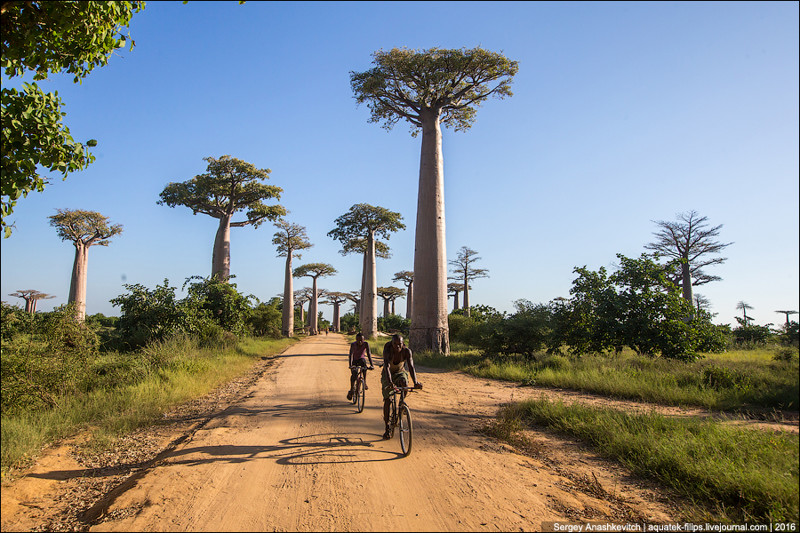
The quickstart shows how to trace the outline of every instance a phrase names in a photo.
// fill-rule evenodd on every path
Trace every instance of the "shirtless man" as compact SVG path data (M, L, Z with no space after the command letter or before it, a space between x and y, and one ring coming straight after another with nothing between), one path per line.
M389 439L390 434L389 421L389 415L391 403L390 394L395 387L407 387L409 374L413 380L415 388L422 388L422 384L417 378L411 350L405 346L402 336L395 334L390 342L386 343L383 350L384 361L381 376L381 380L384 403L383 409L385 428L383 439Z
M351 370L350 389L347 395L347 399L351 400L354 393L354 386L360 367L367 367L367 358L369 361L369 369L373 369L373 364L369 344L365 342L362 333L357 333L355 342L351 343L349 354L349 366ZM364 381L365 390L368 388L366 382L366 375Z

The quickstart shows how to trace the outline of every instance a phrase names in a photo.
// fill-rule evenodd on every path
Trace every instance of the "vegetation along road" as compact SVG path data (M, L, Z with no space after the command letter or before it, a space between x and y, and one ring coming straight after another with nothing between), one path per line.
M381 397L378 372L369 372L366 407L360 415L345 397L349 374L346 361L347 342L341 334L313 336L290 347L234 401L177 440L174 434L163 440L175 443L129 476L95 490L95 502L80 512L82 529L110 531L183 530L292 530L303 531L336 530L538 530L544 520L591 520L669 522L677 519L676 502L657 486L637 479L619 464L604 460L585 446L548 432L536 432L536 454L523 455L483 433L501 404L537 395L539 389L425 368L417 370L426 388L409 396L415 427L413 453L403 458L397 438L382 441ZM91 478L89 467L82 470L68 454L55 452L43 457L28 476L3 487L3 531L31 530L44 525L56 530L60 523L43 521L46 514L69 500L71 492L80 491L80 472ZM38 523L29 519L41 514Z

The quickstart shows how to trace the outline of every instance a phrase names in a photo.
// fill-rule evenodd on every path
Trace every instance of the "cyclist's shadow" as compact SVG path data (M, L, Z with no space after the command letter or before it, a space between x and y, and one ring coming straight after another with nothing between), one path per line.
M337 463L348 464L363 462L371 462L393 460L404 457L401 453L377 448L373 444L383 440L379 435L360 433L351 434L331 433L325 433L284 439L280 441L278 449L282 448L290 452L279 457L276 462L282 465L315 464L333 464Z

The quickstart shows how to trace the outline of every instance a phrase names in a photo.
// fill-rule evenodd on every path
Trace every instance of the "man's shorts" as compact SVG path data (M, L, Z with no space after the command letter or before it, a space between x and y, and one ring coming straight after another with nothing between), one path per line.
M365 359L358 359L353 362L353 367L355 367L351 369L351 375L353 376L357 376L357 372L360 371L358 367L362 367L366 368L368 367L367 360Z
M406 387L408 386L409 379L409 375L407 371L403 370L392 374L392 380L395 386ZM384 400L388 400L393 389L385 373L381 373L382 392Z

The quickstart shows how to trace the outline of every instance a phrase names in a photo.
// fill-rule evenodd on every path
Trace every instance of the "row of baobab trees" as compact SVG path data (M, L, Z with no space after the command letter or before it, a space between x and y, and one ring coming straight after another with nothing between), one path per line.
M413 50L396 48L372 53L374 67L362 72L350 72L351 86L358 104L365 103L370 111L370 120L390 129L401 120L409 123L414 136L422 133L415 240L413 289L410 293L411 323L409 342L412 349L449 353L449 336L447 318L448 289L445 229L442 126L465 132L473 124L478 106L491 96L501 98L512 95L510 85L519 65L500 54L477 47L470 49L441 49ZM224 155L221 159L208 158L208 172L186 182L169 184L161 194L161 203L169 206L182 205L219 219L212 260L212 276L230 277L230 228L248 225L257 226L267 219L274 222L287 214L281 205L265 205L262 200L280 198L281 188L261 183L270 171ZM362 331L367 335L375 332L376 287L374 261L381 248L377 238L401 222L382 219L386 225L370 226L366 234L358 237L350 233L347 225L337 226L332 236L342 242L344 253L364 251L364 264L362 286ZM86 267L88 247L104 244L122 228L108 225L104 219L98 226L101 232L78 233L68 224L58 223L60 232L76 244L76 259L69 300L75 301L80 319L85 316ZM287 270L295 250L287 239ZM92 218L99 213L66 211L58 216L71 216L78 212ZM295 305L285 305L292 292L284 292L284 309L291 313ZM246 220L233 221L233 216L240 211L246 212ZM463 284L466 308L468 285Z

